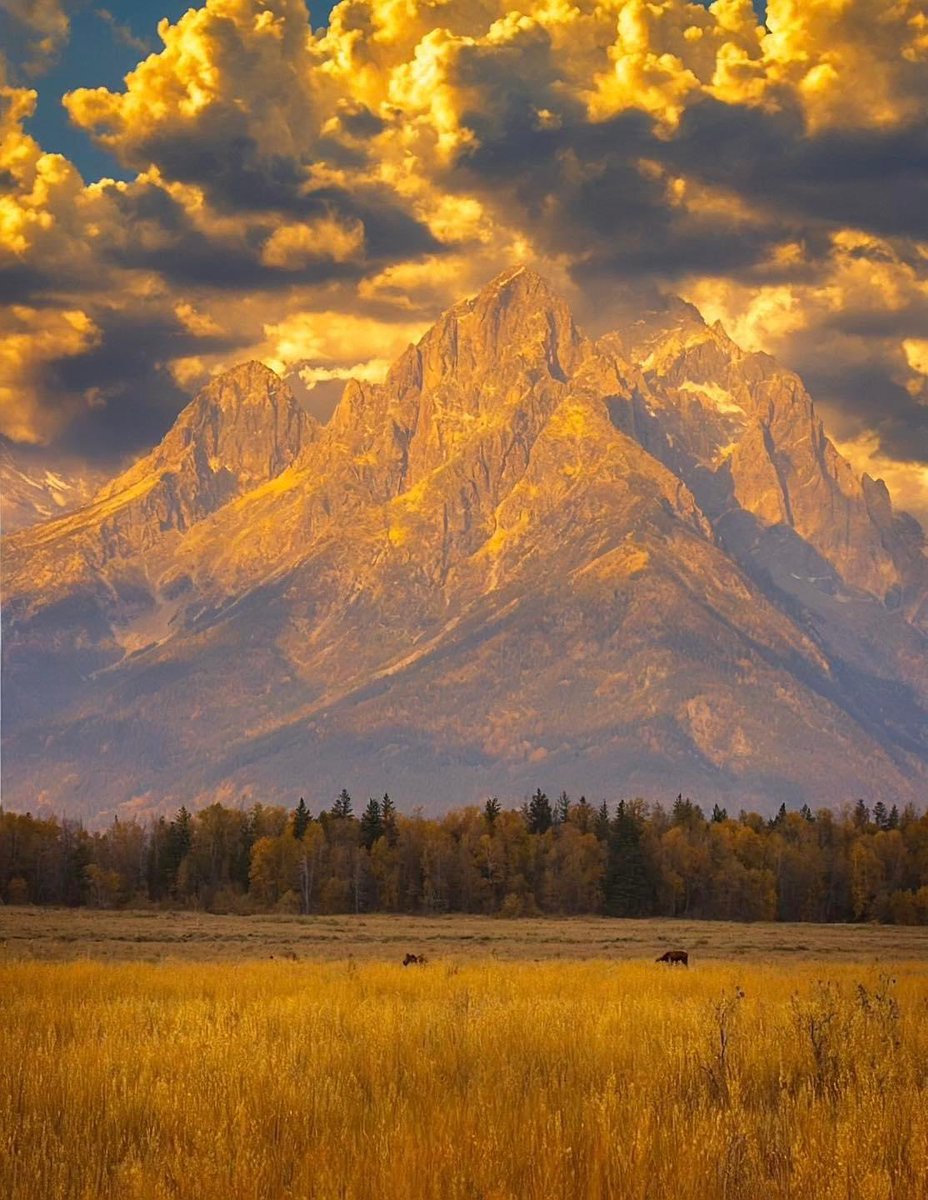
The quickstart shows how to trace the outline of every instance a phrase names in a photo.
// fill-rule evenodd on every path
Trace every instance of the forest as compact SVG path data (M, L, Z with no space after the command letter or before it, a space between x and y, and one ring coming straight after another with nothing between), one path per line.
M545 914L599 914L618 917L658 916L742 920L928 924L928 813L857 801L841 811L781 808L772 819L745 810L733 817L717 805L709 814L681 794L669 807L635 800L594 805L563 793L554 800L539 788L520 808L504 808L496 798L437 817L400 813L388 795L370 799L358 814L347 790L316 816L301 797L294 809L256 804L246 809L215 803L195 813L183 806L171 819L115 820L105 831L87 831L76 821L0 810L0 902L114 908L174 907L238 913L277 911L310 914L389 912L432 914L459 912L517 917Z

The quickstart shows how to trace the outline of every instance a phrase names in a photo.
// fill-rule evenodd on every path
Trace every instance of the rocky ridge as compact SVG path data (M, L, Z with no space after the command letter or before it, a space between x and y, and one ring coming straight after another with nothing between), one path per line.
M161 445L79 512L8 539L4 559L6 778L16 798L112 809L233 795L285 798L295 789L384 788L434 806L535 785L660 797L682 789L735 803L835 802L861 793L904 801L923 792L928 771L928 677L925 654L925 559L918 525L895 513L884 485L857 477L829 442L800 380L764 355L748 354L680 301L593 342L577 328L566 305L534 271L518 267L452 309L376 385L351 382L327 425L314 425L268 369L250 363L214 381L181 415Z
M0 435L0 534L8 534L54 518L88 503L100 487L108 481L108 474L50 453L40 447L21 448Z

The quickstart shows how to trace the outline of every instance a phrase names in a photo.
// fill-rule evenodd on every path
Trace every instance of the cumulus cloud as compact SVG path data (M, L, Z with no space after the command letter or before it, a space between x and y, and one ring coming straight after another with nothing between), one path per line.
M0 92L0 173L8 185L0 202L0 294L46 313L84 312L95 333L61 353L40 335L19 350L31 381L16 424L23 437L47 437L68 424L85 443L107 428L112 441L141 447L191 387L240 356L257 353L319 392L354 371L371 378L446 305L509 263L532 259L588 297L587 317L604 321L617 288L680 290L747 345L768 350L806 374L838 435L862 463L896 464L893 478L914 480L928 456L924 425L928 256L928 19L919 0L768 0L764 25L747 0L383 0L342 0L323 29L313 32L304 0L210 0L158 28L162 48L129 72L123 89L81 88L63 98L72 119L132 172L131 180L85 182L66 160L47 154L23 131L35 94L9 86ZM74 406L96 371L101 408Z
M15 305L6 309L0 318L0 432L14 440L36 442L50 437L82 406L92 407L97 397L91 389L80 391L60 387L61 380L54 377L64 361L87 352L99 343L100 331L88 315L80 309L38 310L26 306ZM42 403L45 390L57 384L58 402L53 409Z

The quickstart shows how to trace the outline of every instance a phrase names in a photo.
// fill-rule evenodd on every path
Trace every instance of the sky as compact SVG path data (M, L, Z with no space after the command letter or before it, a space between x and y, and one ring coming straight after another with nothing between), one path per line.
M446 308L512 263L531 262L561 287L585 328L600 333L612 314L667 293L683 295L748 349L768 351L804 377L834 438L858 468L885 478L901 506L928 516L928 15L921 0L728 0L348 0L333 7L297 0L210 0L196 8L175 0L0 0L0 434L115 465L149 448L208 376L246 358L258 357L286 375L310 408L324 414L349 375L373 379Z

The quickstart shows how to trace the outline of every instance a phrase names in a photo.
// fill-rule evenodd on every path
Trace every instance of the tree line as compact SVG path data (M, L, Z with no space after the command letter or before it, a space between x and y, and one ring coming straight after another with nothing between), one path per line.
M633 801L594 805L563 793L554 800L539 788L520 808L504 808L496 798L437 817L399 813L389 795L369 799L359 816L347 790L330 807L314 816L302 798L293 809L256 804L246 810L215 803L193 814L183 806L171 819L116 820L105 831L89 832L79 822L0 811L0 899L5 904L87 905L97 907L179 906L238 913L281 911L310 914L354 912L481 913L514 917L541 914L602 914L619 917L661 916L717 919L928 924L928 813L859 801L840 811L781 808L772 819L744 810L733 818L717 804L709 815L682 794L669 806Z

